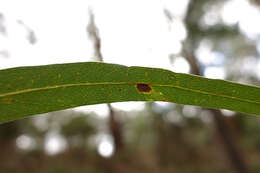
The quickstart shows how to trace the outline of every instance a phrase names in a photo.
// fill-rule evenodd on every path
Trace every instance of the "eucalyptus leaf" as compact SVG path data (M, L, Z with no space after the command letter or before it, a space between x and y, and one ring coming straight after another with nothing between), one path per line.
M194 105L211 108L220 109L226 109L244 113L260 115L260 88L256 86L252 86L235 83L222 80L210 79L188 74L177 73L167 70L155 68L135 67L129 67L120 65L94 62L81 63L59 64L42 66L20 67L0 70L0 123L18 119L32 115L50 112L85 105L130 101L157 101L172 102L180 104Z

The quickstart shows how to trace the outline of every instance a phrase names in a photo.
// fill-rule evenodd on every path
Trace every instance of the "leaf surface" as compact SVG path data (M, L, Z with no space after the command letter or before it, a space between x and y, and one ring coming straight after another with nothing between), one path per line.
M220 109L226 109L244 113L260 115L260 88L255 86L250 86L221 80L209 79L193 75L172 72L167 70L154 68L136 67L129 67L120 65L94 62L88 62L86 63L77 63L27 67L22 67L0 70L0 123L14 120L36 114L45 113L85 105L129 101L159 101L172 102L180 104L194 105L211 108Z

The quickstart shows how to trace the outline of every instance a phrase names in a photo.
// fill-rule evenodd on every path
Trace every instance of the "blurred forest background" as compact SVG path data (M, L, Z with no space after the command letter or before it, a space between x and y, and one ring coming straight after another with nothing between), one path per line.
M126 173L130 172L169 173L255 173L260 172L260 117L223 110L214 110L191 106L151 102L146 104L141 110L123 111L107 104L108 116L99 116L93 111L84 112L73 110L59 111L20 120L0 125L0 173L28 173L32 172L43 173L79 173L83 172L102 173ZM254 26L243 22L236 18L238 14L230 10L228 6L232 5L233 0L190 0L182 18L176 17L169 6L165 6L161 9L170 29L173 22L182 22L187 35L181 42L180 50L168 55L170 62L174 62L176 58L181 57L189 64L189 73L205 76L210 66L217 77L232 81L260 86L260 19L259 14L260 0L241 0L251 8L252 16L245 19L254 23ZM93 45L93 60L103 61L101 28L96 25L95 10L88 9L89 22L86 22L85 30ZM19 19L18 23L26 28L27 35L24 39L29 40L30 44L37 44L37 33ZM8 28L5 21L5 13L0 11L0 39L8 36ZM8 59L11 53L0 44L0 62L4 59ZM224 21L221 17L224 8L224 13L231 13L231 19ZM245 11L240 10L241 17Z

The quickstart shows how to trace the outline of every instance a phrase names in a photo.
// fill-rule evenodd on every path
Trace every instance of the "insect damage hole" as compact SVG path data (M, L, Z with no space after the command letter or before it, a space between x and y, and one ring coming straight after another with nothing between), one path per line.
M149 92L153 89L147 84L145 84L139 83L141 84L137 84L136 86L138 90L138 91L143 92Z

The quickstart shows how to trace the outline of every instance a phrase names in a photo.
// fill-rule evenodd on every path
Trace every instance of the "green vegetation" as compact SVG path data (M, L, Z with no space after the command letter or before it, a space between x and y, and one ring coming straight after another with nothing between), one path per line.
M4 122L21 118L31 115L50 112L78 106L103 103L107 103L127 101L162 101L201 106L213 108L218 108L227 109L252 114L260 114L260 88L219 80L208 79L193 75L176 73L161 69L138 67L128 67L119 65L91 62L83 63L66 64L31 67L14 68L0 71L0 114L1 112L0 122Z

